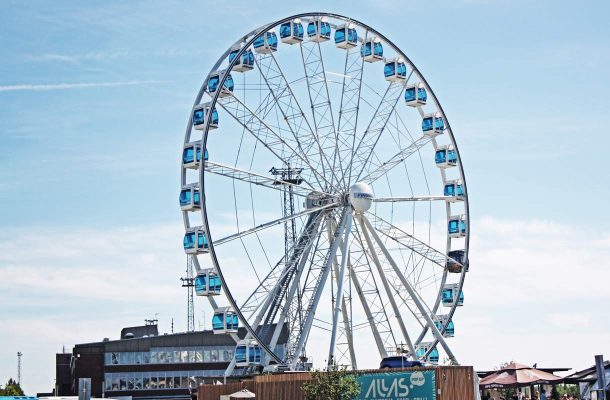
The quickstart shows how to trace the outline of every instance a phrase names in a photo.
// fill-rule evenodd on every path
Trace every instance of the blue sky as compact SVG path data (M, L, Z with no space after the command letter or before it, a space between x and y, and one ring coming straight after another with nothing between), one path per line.
M609 352L608 294L598 292L610 279L610 274L603 268L610 252L610 216L605 209L610 192L607 182L609 141L607 134L610 79L610 31L606 21L610 6L608 2L470 0L397 2L374 0L358 2L309 2L307 7L288 2L176 2L146 1L36 2L0 1L0 311L5 321L0 333L0 383L15 375L17 350L24 352L24 385L29 392L49 390L53 384L53 353L78 342L118 336L119 329L159 313L161 328L168 331L172 316L179 327L184 326L184 293L179 285L184 259L181 248L181 219L176 200L179 187L179 159L185 125L197 90L216 59L238 36L274 19L309 10L329 11L354 17L384 33L412 59L434 89L455 131L468 181L473 223L472 267L466 287L471 300L461 321L463 334L454 338L458 356L479 368L489 368L511 358L526 362L587 367L595 353ZM504 339L515 343L496 350L495 341Z

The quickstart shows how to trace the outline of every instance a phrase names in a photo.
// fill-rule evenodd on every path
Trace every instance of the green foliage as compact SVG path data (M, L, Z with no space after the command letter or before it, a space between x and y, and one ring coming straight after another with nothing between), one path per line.
M4 388L0 388L0 396L23 396L24 394L23 390L22 389L18 383L11 378L10 378Z
M560 394L556 387L557 386L553 386L551 391L551 395L550 396L552 400L559 400L560 398Z
M312 381L303 384L301 388L308 400L350 400L359 395L361 390L359 383L357 381L356 376L349 372L344 368L337 368L336 366L326 371L321 371L317 370L312 373Z
M561 384L556 386L556 388L558 392L560 397L563 397L564 395L571 396L574 398L578 399L580 396L579 386L578 385L570 384Z

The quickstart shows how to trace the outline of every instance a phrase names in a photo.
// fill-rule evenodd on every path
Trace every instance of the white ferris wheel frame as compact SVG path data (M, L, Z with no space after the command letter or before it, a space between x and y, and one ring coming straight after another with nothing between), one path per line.
M218 88L212 96L210 103L212 110L217 103L226 79L233 68L242 57L243 52L250 49L257 38L284 23L298 19L306 21L316 18L332 18L359 27L372 34L390 46L420 80L444 121L446 129L444 133L449 139L457 155L457 165L463 189L464 218L466 226L463 267L459 275L458 293L462 290L467 269L470 234L470 217L467 186L461 158L450 124L432 89L418 69L402 51L381 33L365 24L348 17L332 13L314 12L294 15L262 26L242 36L222 54L205 79L195 99L194 106L200 104L212 74L218 71L233 49L240 48L238 52L220 77ZM205 163L203 154L206 150L207 140L212 113L206 113L201 142L202 157L199 168L199 182L201 205L202 225L209 243L209 254L214 268L221 280L223 292L232 308L247 331L248 337L255 339L270 359L280 364L284 362L263 340L259 340L256 330L242 313L222 273L219 261L214 250L215 241L209 228L205 197ZM424 308L419 308L427 322L420 334L414 341L410 339L406 330L402 333L407 339L407 344L412 353L415 345L421 342L429 329L433 332L434 340L425 353L424 358L440 343L452 361L457 362L443 338L443 334L456 309L457 301L449 311L445 322L440 332ZM396 268L395 263L370 221L363 215L356 214L353 218L358 223L369 247L376 242L392 266ZM210 162L211 169L222 170L232 175L234 179L247 179L254 183L265 185L265 181L268 177L258 176ZM380 202L444 200L443 196L422 196L410 198L380 198L375 200ZM411 298L418 304L417 295L399 271L398 276ZM184 144L192 143L192 117L190 114L186 129ZM181 187L187 186L186 166L181 165ZM191 228L188 211L183 211L183 220L186 231ZM340 225L352 223L351 213L344 212ZM191 255L196 271L202 270L197 255ZM377 251L371 251L373 258L373 264L380 268ZM220 309L213 296L207 297L214 310ZM435 314L441 301L440 293L431 310ZM348 245L346 240L334 240L335 247ZM446 201L447 222L451 216L450 202ZM446 177L444 169L440 169L444 186L449 181ZM445 268L441 282L441 289L446 280L448 272ZM337 301L334 316L334 322L341 307ZM451 237L447 233L447 249L450 248ZM346 257L342 257L341 270L345 270L345 261ZM335 340L336 327L334 325L331 343ZM399 158L391 160L395 165L403 160ZM448 256L443 252L442 262L446 263ZM435 138L429 140L437 150ZM306 211L310 213L321 210L325 207ZM236 334L231 334L237 343L239 339ZM298 343L301 352L305 343ZM417 252L417 242L411 250ZM382 280L382 284L387 288L388 282ZM328 260L335 259L336 251ZM338 226L336 233L344 228ZM411 154L396 154L406 157ZM420 114L424 116L422 110L418 107ZM399 324L404 331L404 324ZM418 150L422 145L416 144ZM393 304L392 296L388 296ZM229 369L234 366L234 360ZM308 339L303 336L302 341Z

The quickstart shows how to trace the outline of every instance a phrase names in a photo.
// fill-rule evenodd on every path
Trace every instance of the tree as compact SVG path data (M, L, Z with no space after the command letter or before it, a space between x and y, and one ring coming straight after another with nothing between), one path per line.
M579 387L578 385L570 384L561 384L556 386L557 389L561 397L565 396L563 395L571 396L575 398L579 398L580 396L580 392Z
M323 371L317 370L312 373L312 381L303 384L301 388L308 400L351 400L360 394L361 388L355 376L344 368L340 368L334 366L327 371Z
M24 394L23 390L22 389L19 384L11 378L10 378L4 388L4 389L0 388L0 395L3 396L23 396Z

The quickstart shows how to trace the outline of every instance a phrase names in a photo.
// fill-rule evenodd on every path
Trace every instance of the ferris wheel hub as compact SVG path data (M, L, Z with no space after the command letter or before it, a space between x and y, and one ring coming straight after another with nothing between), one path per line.
M361 213L369 210L372 204L374 196L371 187L367 183L363 182L358 182L350 187L349 194L349 200L352 206L356 212Z

